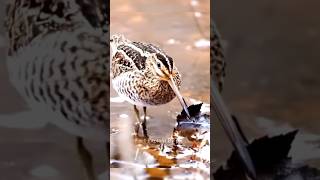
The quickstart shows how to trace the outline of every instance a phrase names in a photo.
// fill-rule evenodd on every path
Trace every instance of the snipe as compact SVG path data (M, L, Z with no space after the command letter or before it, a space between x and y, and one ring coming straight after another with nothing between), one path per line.
M155 45L141 42L136 42L126 39L123 35L117 34L118 35L113 35L110 41L112 61L111 67L113 88L115 89L119 96L134 105L134 109L137 116L138 122L136 130L138 134L139 125L142 124L144 136L148 137L146 129L146 107L149 106L165 104L171 101L177 96L186 113L189 115L186 104L179 91L181 84L181 76L176 67L172 58L165 53L165 52ZM139 113L137 106L142 106L144 110L144 115L143 122L141 123Z

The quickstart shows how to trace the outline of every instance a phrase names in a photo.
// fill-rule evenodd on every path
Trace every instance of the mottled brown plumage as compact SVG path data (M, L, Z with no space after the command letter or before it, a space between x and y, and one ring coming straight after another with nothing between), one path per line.
M136 107L136 105L144 107L144 119L142 123L144 135L147 137L146 124L146 106L164 104L170 102L173 98L177 96L186 113L189 115L186 104L179 92L179 90L181 83L181 77L171 57L158 47L154 45L140 42L133 42L127 39L122 35L114 35L111 39L111 55L112 62L111 67L113 88L117 91L118 95L129 102L134 105L134 109L137 116L138 124L140 124L139 112ZM136 129L137 134L138 129Z
M174 81L178 88L180 88L181 82L181 77L171 58L162 50L154 45L138 42L132 42L120 35L115 35L111 40L111 45L114 49L111 68L112 74L112 81L114 88L120 96L133 104L141 106L158 105L168 103L176 96L174 92L167 81L163 80L156 74L154 64L155 59L161 63L165 69L172 73Z

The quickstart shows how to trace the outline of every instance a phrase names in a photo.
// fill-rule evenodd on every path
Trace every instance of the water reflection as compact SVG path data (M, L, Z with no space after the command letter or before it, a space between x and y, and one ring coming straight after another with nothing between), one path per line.
M158 177L159 174L166 172L162 177L171 177L174 179L183 174L188 173L193 176L199 173L201 173L197 175L204 179L209 178L210 164L210 117L203 112L209 113L210 106L208 104L204 104L199 112L199 114L192 110L191 119L186 119L185 115L179 115L177 118L177 124L169 129L167 130L172 131L163 137L159 132L158 136L152 135L148 139L140 135L132 136L130 132L131 127L129 122L130 116L125 116L122 120L122 124L117 134L111 134L111 168L129 168L137 170L126 172L128 179L134 175L138 177L144 176L153 177ZM182 171L172 170L173 166L175 168L188 168L188 170ZM123 176L123 174L118 174L112 169L113 175L119 178ZM193 102L199 102L196 100L192 99ZM194 172L193 168L199 169ZM136 171L140 172L138 176ZM166 170L162 169L164 168L169 168ZM140 168L144 169L142 172Z

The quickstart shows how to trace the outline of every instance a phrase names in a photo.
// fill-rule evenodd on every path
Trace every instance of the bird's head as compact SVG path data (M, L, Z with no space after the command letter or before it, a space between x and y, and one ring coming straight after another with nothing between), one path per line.
M172 58L159 53L154 53L156 54L152 54L153 59L152 63L156 74L161 80L167 81L174 75L173 72L173 62Z
M169 82L168 83L178 98L180 102L181 105L188 116L190 117L189 112L187 108L186 102L185 102L183 97L182 97L178 87L177 86L176 82L174 81L174 77L176 72L173 71L173 67L174 67L172 58L166 55L159 53L153 53L152 55L151 53L152 65L154 71L159 78L160 79L163 81Z

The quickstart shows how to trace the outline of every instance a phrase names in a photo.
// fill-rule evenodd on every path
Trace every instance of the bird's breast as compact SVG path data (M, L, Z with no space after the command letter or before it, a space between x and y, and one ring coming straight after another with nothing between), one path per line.
M165 104L171 101L176 96L174 92L170 86L168 82L161 80L156 77L149 77L148 75L141 73L125 73L117 77L112 80L113 86L119 96L131 103L136 105L143 106L158 105ZM177 86L180 87L180 81L176 81L178 82Z

